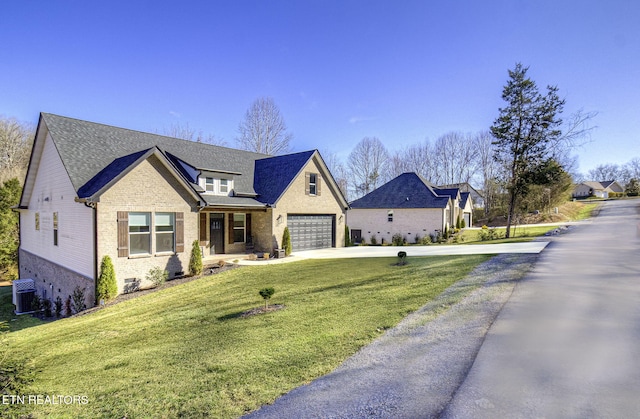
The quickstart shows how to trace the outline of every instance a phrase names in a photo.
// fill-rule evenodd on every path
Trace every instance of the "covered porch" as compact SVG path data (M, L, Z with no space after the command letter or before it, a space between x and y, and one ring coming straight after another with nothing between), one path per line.
M202 251L204 263L245 258L250 254L272 253L277 244L272 234L271 209L265 208L204 208L199 214L199 243Z

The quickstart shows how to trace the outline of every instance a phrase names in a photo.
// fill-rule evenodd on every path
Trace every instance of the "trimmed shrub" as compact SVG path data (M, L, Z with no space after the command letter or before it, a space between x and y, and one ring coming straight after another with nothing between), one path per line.
M285 256L289 256L291 254L292 250L292 246L290 233L288 227L285 227L283 234L282 242L282 246L285 251Z
M403 246L404 244L402 235L399 233L395 233L392 237L392 244L395 246Z
M377 239L375 235L372 235L370 239L371 246L372 245L377 245Z
M63 302L60 296L58 296L55 301L54 303L55 309L56 318L60 318L62 314L63 304Z
M202 274L203 270L202 254L200 246L198 240L194 240L192 244L192 249L189 266L189 270L190 274L194 276Z
M34 294L34 296L31 303L31 310L35 312L40 312L42 309L42 300L38 294Z
M466 228L466 222L464 218L462 218L460 226L461 230L462 229Z
M66 301L65 304L65 316L68 317L72 315L73 314L72 307L72 300L71 296L68 296Z
M86 309L85 290L77 286L76 286L71 297L71 301L73 310L78 313Z
M155 288L164 283L168 279L169 271L165 270L158 266L157 266L150 269L146 276L147 280L152 282Z
M264 288L259 291L259 293L265 301L265 309L269 308L268 307L268 301L272 296L275 292L275 289L271 287L267 287L269 288Z
M98 304L102 300L109 301L117 296L118 290L115 272L111 258L107 255L101 260L100 274L98 278L96 301Z
M344 243L345 247L349 247L353 245L353 244L351 241L350 234L350 230L348 226L346 224L345 226L345 236Z
M46 317L51 317L53 316L52 311L52 304L50 299L46 298L44 299L43 299L42 303L44 315Z

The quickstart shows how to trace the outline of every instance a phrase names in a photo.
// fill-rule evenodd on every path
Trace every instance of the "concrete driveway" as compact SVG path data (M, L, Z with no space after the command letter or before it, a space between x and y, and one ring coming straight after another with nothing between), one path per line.
M518 243L463 245L404 246L359 246L344 248L333 248L295 252L289 257L281 259L259 260L255 261L245 260L239 260L237 264L246 265L257 265L269 263L274 264L292 262L308 259L362 258L373 257L396 257L399 251L407 252L408 257L415 256L467 255L486 254L538 254L548 245L549 241L537 241Z

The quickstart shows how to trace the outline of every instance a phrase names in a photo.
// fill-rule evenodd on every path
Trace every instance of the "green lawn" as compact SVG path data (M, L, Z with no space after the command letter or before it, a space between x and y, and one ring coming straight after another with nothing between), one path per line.
M526 226L518 226L516 227L512 226L511 231L511 237L508 239L501 239L489 241L481 241L480 238L481 230L465 230L461 231L463 243L483 244L484 243L488 244L507 243L529 241L533 240L533 238L541 236L558 227L556 226L534 226L530 227ZM506 231L506 227L496 227L495 230L499 233L501 237L504 237Z
M474 267L490 257L481 256L410 258L407 266L394 266L396 258L305 261L287 264L247 267L204 278L111 306L91 314L39 325L10 333L12 354L22 354L38 371L36 380L23 394L87 395L89 404L79 406L42 405L21 408L0 406L0 416L31 414L36 418L53 417L125 417L129 418L200 417L232 418L257 408L296 387L333 370L345 359L466 275ZM277 290L270 303L286 305L286 309L248 318L239 318L242 312L263 304L258 290L271 286Z

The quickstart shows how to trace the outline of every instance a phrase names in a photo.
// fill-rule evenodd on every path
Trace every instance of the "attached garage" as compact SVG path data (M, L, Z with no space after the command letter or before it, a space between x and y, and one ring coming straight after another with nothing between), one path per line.
M335 247L335 215L287 215L287 224L290 233L293 251L308 250Z

